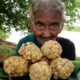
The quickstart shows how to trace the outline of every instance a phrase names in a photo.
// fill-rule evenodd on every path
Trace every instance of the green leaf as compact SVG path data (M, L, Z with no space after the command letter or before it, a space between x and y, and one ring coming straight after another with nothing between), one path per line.
M0 67L0 78L8 78L8 76L4 71L3 67Z

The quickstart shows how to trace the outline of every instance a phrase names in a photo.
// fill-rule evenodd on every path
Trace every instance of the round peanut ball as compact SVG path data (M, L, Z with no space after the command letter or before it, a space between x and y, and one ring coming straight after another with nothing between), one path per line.
M17 77L22 76L28 73L28 63L25 61L27 60L25 60L21 57L15 56L13 56L8 58L4 61L3 68L4 66L4 71L11 77Z
M67 79L71 74L73 72L74 68L74 66L71 61L65 58L58 58L54 60L53 60L50 65L51 69L52 69L52 73L55 79L56 78Z
M57 41L49 40L50 41L46 41L41 48L42 54L43 52L43 56L47 57L49 59L54 59L60 57L60 56L62 52L62 47L61 46Z
M30 66L29 72L30 80L50 80L51 76L52 75L51 70L48 64L46 63L48 62L42 61L35 63Z
M19 52L22 57L26 60L33 62L35 62L39 61L42 57L43 56L41 50L32 42L28 42L26 43L25 43L20 47Z

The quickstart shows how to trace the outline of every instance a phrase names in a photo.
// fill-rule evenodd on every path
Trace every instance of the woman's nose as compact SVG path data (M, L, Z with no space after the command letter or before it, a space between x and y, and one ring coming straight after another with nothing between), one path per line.
M43 37L47 38L51 37L51 35L50 31L45 29L45 31L43 33Z

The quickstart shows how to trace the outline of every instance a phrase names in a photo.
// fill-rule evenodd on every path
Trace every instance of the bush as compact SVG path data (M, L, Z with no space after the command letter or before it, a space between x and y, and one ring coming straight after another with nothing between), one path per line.
M80 61L80 57L76 57L76 60L79 61Z

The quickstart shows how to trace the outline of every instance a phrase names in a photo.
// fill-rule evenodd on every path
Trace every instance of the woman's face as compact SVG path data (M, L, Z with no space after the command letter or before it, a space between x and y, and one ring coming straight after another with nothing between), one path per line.
M50 11L38 11L37 13L36 11L34 18L34 22L31 27L32 27L32 29L37 38L38 42L42 45L43 45L45 41L52 40L56 40L56 39L58 35L61 31L63 26L61 14L60 16L59 12L55 11L51 12L53 11L48 12Z

